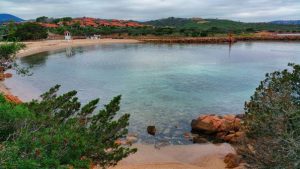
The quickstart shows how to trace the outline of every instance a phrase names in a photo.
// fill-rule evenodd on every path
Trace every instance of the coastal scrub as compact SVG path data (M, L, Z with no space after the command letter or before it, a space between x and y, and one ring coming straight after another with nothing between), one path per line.
M248 138L239 149L239 153L243 155L246 162L253 168L266 169L268 168L279 169L283 168L288 169L300 168L300 65L293 64L289 64L290 68L282 71L276 71L266 75L266 79L262 81L256 90L250 101L245 104L246 115L245 124L245 128Z
M121 96L117 96L108 104L102 110L96 111L97 105L100 99L95 99L82 107L76 96L77 92L72 91L62 95L57 94L60 86L55 86L41 96L42 100L40 101L35 100L29 103L17 105L5 101L1 95L0 100L0 117L5 116L13 111L12 115L0 119L0 131L2 140L0 143L0 166L7 168L88 168L92 165L99 165L103 168L116 165L120 160L137 151L127 146L122 146L116 143L115 141L126 136L129 117L128 113L115 120L115 117L120 108L119 107ZM7 127L3 128L5 124L12 126L9 131Z

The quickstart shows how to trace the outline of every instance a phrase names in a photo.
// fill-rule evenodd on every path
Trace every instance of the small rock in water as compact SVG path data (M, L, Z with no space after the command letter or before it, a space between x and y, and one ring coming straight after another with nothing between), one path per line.
M148 134L155 136L156 132L156 127L154 126L148 126L147 129Z

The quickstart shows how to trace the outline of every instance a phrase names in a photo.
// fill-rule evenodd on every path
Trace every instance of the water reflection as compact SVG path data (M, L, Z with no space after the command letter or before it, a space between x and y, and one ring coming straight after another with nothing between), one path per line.
M30 56L21 58L20 61L21 64L25 64L27 66L41 66L45 65L47 60L48 60L48 56L50 55L50 52L44 52L42 53L37 54Z
M74 47L69 47L65 49L65 53L66 57L72 57L76 55L77 54L83 53L84 51L85 50L81 47L73 48Z

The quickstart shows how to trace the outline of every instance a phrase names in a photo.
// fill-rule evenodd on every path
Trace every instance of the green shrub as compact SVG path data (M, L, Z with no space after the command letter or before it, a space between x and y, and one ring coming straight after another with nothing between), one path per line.
M0 97L0 142L4 141L10 138L12 139L13 138L12 135L22 126L26 123L26 120L23 120L28 118L32 119L34 118L34 114L29 111L25 106L21 105L16 105L12 103L7 102L3 96L1 94Z
M20 67L15 61L17 52L22 49L25 48L26 45L22 43L12 42L8 42L0 44L0 66L4 67L5 70L10 69L14 69L18 74L25 75L31 75L30 71L30 67Z
M291 169L300 168L300 65L289 64L290 68L289 70L277 71L266 75L266 79L262 81L249 102L245 104L246 115L245 126L248 134L248 138L239 150L248 164L250 164L251 168L280 169Z
M43 95L41 101L36 100L23 105L31 111L35 118L22 118L26 123L20 126L15 133L15 139L3 142L2 149L0 152L0 166L7 168L68 168L72 166L75 168L89 168L91 163L99 164L101 167L105 168L118 164L116 163L130 154L136 152L136 150L116 144L115 141L126 136L129 117L127 113L118 119L114 119L119 108L121 96L116 97L102 110L95 112L99 99L94 100L82 107L76 96L76 91L72 91L59 96L57 94L60 86L56 86Z
M25 44L13 42L11 43L4 43L0 44L0 58L1 62L3 62L8 61L13 59L16 53L20 50L25 47Z
M47 30L47 29L40 25L35 23L28 23L30 22L18 25L14 34L15 35L13 36L22 41L29 40L35 40L46 39L48 35Z

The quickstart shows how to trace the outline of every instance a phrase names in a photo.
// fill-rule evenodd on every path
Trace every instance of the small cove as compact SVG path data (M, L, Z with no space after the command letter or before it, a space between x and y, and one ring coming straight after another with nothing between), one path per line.
M106 104L116 95L122 94L121 113L131 113L131 118L129 131L138 134L141 142L154 143L154 138L146 133L146 126L155 125L158 129L157 140L164 140L176 144L185 144L189 143L182 135L190 130L190 121L200 115L210 113L218 114L235 113L242 113L244 102L248 100L260 82L264 77L265 73L286 68L289 62L300 63L300 42L240 42L231 46L224 44L186 44L182 45L174 44L170 45L160 44L121 44L97 45L86 47L69 48L53 52L46 52L19 59L19 63L23 66L32 66L33 76L15 76L5 82L16 94L24 98L29 92L34 98L56 84L62 84L62 92L77 90L80 100L84 103L95 98L101 98L101 105ZM29 99L30 95L25 97Z

